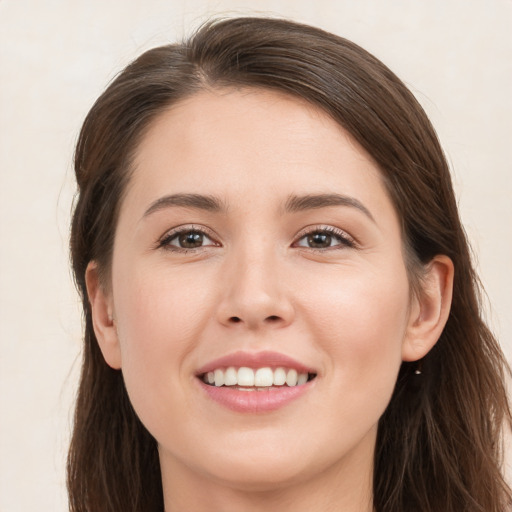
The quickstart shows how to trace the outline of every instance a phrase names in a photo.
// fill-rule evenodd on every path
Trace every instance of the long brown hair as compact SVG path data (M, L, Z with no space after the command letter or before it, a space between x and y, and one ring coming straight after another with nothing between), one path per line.
M76 148L75 163L78 191L71 231L71 256L76 282L83 301L85 324L83 364L68 462L70 509L74 512L152 512L164 510L157 444L138 419L128 399L121 371L112 370L103 360L93 329L85 282L86 266L94 259L107 282L119 207L130 175L131 160L147 127L164 108L208 87L259 87L281 91L304 99L324 110L355 138L379 166L401 221L411 280L434 255L448 255L456 266L453 299L449 320L435 348L422 361L422 375L415 375L415 364L403 362L391 401L379 424L374 473L374 504L376 512L504 512L512 500L511 492L500 473L501 427L512 420L503 381L508 368L494 337L481 319L480 290L454 197L449 170L436 134L420 105L402 82L380 61L352 42L312 27L283 20L256 18L238 18L209 22L183 43L149 50L126 68L98 99L85 120Z

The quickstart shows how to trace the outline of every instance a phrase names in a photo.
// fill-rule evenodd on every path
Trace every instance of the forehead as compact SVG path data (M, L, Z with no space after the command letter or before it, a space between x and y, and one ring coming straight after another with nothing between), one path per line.
M350 188L349 171L354 168L354 176L360 171L356 181L381 181L379 169L370 157L339 124L323 111L301 99L278 92L258 89L220 89L200 92L170 107L157 116L142 139L136 151L131 187L143 186L147 189L157 189L165 182L171 187L188 187L224 190L228 182L234 188L245 183L252 187L278 185L285 181L289 187L311 186L316 181L318 188L327 179L336 181L344 176L345 186Z

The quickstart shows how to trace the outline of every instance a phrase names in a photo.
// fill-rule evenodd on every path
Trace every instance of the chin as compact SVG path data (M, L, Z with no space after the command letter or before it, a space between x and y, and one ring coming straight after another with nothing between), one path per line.
M248 460L230 459L222 469L216 468L210 475L215 479L225 483L234 489L245 491L262 492L276 490L308 480L312 468L302 459L299 466L297 456L291 460L287 457L283 457L274 453L264 457L259 456L254 460Z

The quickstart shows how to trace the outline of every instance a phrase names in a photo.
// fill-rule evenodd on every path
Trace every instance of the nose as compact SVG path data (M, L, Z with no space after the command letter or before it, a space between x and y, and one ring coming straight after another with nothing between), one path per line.
M295 313L284 273L279 270L281 266L274 255L258 251L258 254L237 254L232 261L227 262L222 281L222 296L218 306L218 319L223 325L232 327L238 325L247 329L254 330L269 328L280 328L289 325L293 320Z

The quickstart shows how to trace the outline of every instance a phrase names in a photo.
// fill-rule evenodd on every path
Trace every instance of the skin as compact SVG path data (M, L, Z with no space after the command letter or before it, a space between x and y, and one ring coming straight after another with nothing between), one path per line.
M423 292L415 297L408 280L399 220L374 162L339 125L322 112L298 99L267 91L225 89L201 92L163 112L155 121L138 148L134 170L121 210L115 240L110 283L99 283L95 261L88 266L87 279L96 334L107 363L122 370L129 395L138 415L159 444L166 512L184 510L229 512L270 510L367 512L372 510L372 471L378 420L389 402L402 360L420 360L437 341L448 316L454 267L446 256L437 256L424 271ZM195 373L204 363L239 350L251 352L270 350L285 354L315 369L318 375L304 396L275 411L262 414L232 412L213 401L199 388ZM356 199L368 212L350 204L284 212L289 195L330 194L334 193ZM220 212L180 206L166 206L145 214L158 199L177 192L215 196L226 208ZM207 232L204 245L184 252L169 233L179 225ZM339 231L326 246L312 247L305 233L329 228Z

